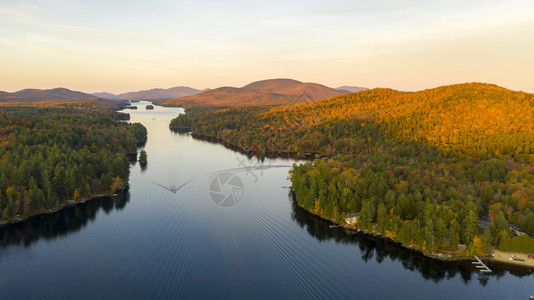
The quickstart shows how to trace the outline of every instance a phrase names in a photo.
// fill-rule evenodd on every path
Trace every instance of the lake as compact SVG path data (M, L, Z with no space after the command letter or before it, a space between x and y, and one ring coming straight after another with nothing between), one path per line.
M131 165L130 190L124 195L93 200L50 215L46 215L0 229L0 299L45 298L84 298L89 299L112 298L255 298L382 299L386 298L453 299L525 299L534 294L534 277L526 270L489 265L494 273L482 274L468 262L444 262L428 258L390 242L337 228L331 229L328 223L296 207L290 195L288 173L294 159L272 159L258 160L210 142L194 139L188 134L170 132L168 122L184 110L180 108L166 108L155 106L154 110L145 110L146 102L139 102L139 110L127 110L133 122L140 122L148 128L148 140L143 149L147 150L148 163L145 167L137 163Z

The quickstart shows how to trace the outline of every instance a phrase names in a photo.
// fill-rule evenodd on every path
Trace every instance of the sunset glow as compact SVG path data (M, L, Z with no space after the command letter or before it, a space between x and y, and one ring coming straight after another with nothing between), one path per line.
M42 1L38 0L22 1L7 0L0 3L0 90L11 92L25 88L51 88L60 86L87 92L105 91L119 93L157 87L188 86L201 89L227 85L242 86L255 80L270 78L292 78L307 82L318 82L329 86L354 85L369 87L388 87L400 90L417 90L461 82L489 82L514 90L534 92L534 2L525 0L497 1L335 1L156 1Z

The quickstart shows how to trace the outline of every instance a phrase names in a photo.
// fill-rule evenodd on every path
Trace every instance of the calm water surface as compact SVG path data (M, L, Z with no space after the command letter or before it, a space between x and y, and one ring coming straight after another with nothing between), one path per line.
M0 299L45 298L238 298L267 298L378 299L390 298L449 299L525 299L534 294L534 278L527 271L491 266L495 273L481 276L469 263L446 263L427 258L382 240L329 228L329 224L295 207L289 195L287 175L293 160L249 158L219 145L193 139L190 135L171 132L167 127L170 119L181 113L183 109L156 107L151 111L144 110L146 103L138 103L140 109L129 111L133 122L141 122L148 128L148 141L144 147L148 154L148 165L144 168L137 164L132 165L130 179L131 187L128 193L118 197L97 199L57 213L0 229Z

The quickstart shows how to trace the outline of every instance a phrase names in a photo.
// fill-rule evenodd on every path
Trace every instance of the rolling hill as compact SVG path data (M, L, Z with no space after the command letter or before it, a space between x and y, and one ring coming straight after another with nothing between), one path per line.
M516 153L531 154L534 150L534 94L512 91L494 85L479 83L465 83L415 92L402 92L390 89L373 89L312 102L306 101L296 104L255 111L260 113L251 118L245 118L239 114L250 114L255 112L243 110L225 111L207 116L201 114L189 116L199 126L192 131L211 136L212 132L228 119L235 119L237 123L247 122L224 132L228 136L232 136L232 143L247 148L251 139L260 132L270 151L293 151L296 145L305 152L342 153L354 153L359 148L349 140L350 132L343 129L349 123L371 126L375 129L379 128L387 136L402 140L422 143L448 151L467 153L474 155ZM261 103L271 99L258 98L258 95L274 95L272 94L250 94L246 90L231 88L237 99L222 97L227 103L245 99L251 103ZM322 129L339 126L339 132L332 136L319 138ZM276 98L279 103L288 99ZM238 94L242 91L248 98ZM213 103L217 103L214 99L208 99Z
M272 79L254 82L241 88L229 87L223 87L193 95L170 100L160 101L159 104L168 106L177 105L207 105L226 106L235 105L239 106L262 105L275 105L292 104L304 101L325 99L343 94L343 92L315 83L304 83L290 79Z
M157 103L164 106L181 105L202 105L225 106L236 106L259 105L279 105L291 103L296 97L279 94L267 93L263 93L232 87L222 87L198 94L175 99L161 101Z
M95 98L95 96L93 95L71 90L64 88L55 88L53 89L48 89L44 90L38 89L26 89L12 93L2 92L0 94L0 102L27 102L50 101L80 100L91 98Z
M305 83L290 79L272 79L268 80L257 81L243 87L243 89L256 91L262 93L270 93L294 96L299 96L305 94L311 99L314 100L324 99L340 95L343 92L315 83Z
M94 95L84 93L63 88L57 88L53 89L42 90L38 89L25 89L14 93L2 92L0 90L0 107L7 107L23 106L27 107L60 107L81 108L118 109L126 104L122 101L112 100L108 98L95 97Z
M534 140L531 136L534 131L534 95L522 92L511 91L495 85L479 83L465 83L415 92L401 92L389 89L376 89L343 95L317 102L273 109L264 115L265 118L283 119L287 114L299 116L315 125L336 120L351 120L355 119L370 120L384 125L389 133L400 139L426 143L444 149L476 154L501 152L500 153L524 152L525 148L534 150Z

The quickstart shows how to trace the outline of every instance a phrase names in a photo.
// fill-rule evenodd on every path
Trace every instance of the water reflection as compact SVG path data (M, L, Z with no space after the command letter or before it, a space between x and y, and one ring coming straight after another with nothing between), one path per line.
M196 140L206 142L211 144L220 145L224 146L226 148L244 155L248 157L249 159L254 157L263 162L267 158L275 159L282 158L287 159L312 160L319 157L312 153L307 153L304 155L300 155L294 152L270 152L258 153L226 142L220 139L213 137L197 134L192 133L189 131L183 131L174 129L170 129L171 132L176 135L191 136Z
M27 248L41 239L49 240L78 231L87 225L89 221L93 222L97 214L101 209L107 214L115 210L123 210L130 198L129 190L114 197L102 197L72 206L66 208L51 214L40 215L19 223L6 225L0 229L0 249L12 245L21 245Z
M140 168L142 173L146 172L148 168L148 163L140 163Z
M296 201L292 200L292 219L302 228L306 229L309 235L320 241L335 240L336 243L347 244L351 244L359 248L362 260L367 262L373 259L381 265L386 257L393 261L397 261L401 263L404 269L420 273L423 278L437 283L445 279L449 279L459 275L465 284L467 284L474 279L478 280L481 286L485 286L488 282L489 276L494 276L498 278L502 277L508 273L518 277L523 277L528 276L533 273L528 269L505 267L501 265L489 264L493 272L489 275L476 272L476 268L473 267L470 260L452 262L429 258L415 251L402 247L397 243L379 237L375 237L341 228L330 228L331 223L311 214L297 205Z

